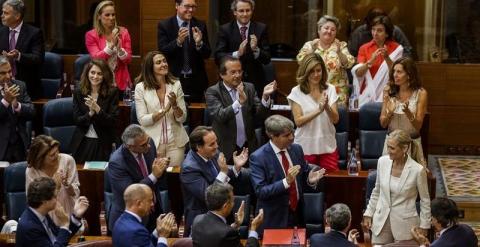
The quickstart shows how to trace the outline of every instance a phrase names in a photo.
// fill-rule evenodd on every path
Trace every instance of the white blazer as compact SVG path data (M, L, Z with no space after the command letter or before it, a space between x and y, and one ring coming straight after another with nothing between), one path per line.
M146 132L153 140L157 148L158 148L160 141L160 137L162 133L161 125L161 121L153 122L153 113L160 111L160 102L155 89L146 90L142 81L135 86L135 105L137 118L141 126L143 126ZM168 123L171 127L172 134L174 138L175 146L178 147L183 147L188 141L188 136L183 126L187 115L186 105L184 99L184 94L180 83L177 79L173 84L166 84L166 95L173 91L177 97L177 104L183 112L183 115L179 118L175 117L171 108L166 115ZM168 97L166 97L165 104L168 104Z
M375 235L379 235L387 219L390 215L391 229L395 240L409 240L413 238L409 230L414 226L419 226L425 229L429 229L431 224L430 198L429 196L426 171L424 167L416 162L409 156L401 175L399 185L401 189L399 195L394 200L390 196L390 180L393 161L387 155L379 158L378 162L375 188L373 190L366 210L364 216L372 217L372 231ZM420 197L420 218L416 209L416 200L419 193Z

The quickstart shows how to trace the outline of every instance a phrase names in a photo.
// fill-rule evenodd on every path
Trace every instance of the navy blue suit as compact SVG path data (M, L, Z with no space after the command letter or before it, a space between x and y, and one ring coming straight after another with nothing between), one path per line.
M310 238L310 246L313 247L329 246L344 247L355 247L356 245L351 242L349 242L346 236L340 232L333 230L328 233L323 234L319 234L321 233L313 234Z
M205 192L207 187L216 181L217 172L220 172L220 168L217 162L218 154L208 162L213 162L216 169L215 175L210 164L206 162L194 151L190 149L182 165L180 176L182 186L184 202L185 228L185 235L189 236L191 226L195 217L208 212L205 200ZM231 178L230 183L234 184L241 175L240 173L237 179L230 168L227 175Z
M138 164L136 159L126 147L123 145L115 151L110 158L108 168L108 176L112 187L113 199L111 211L108 224L110 229L113 229L115 222L125 209L125 203L123 199L123 193L128 186L135 183L140 183L145 184L150 187L155 194L155 211L150 216L147 225L151 228L155 226L155 221L159 214L162 212L160 200L160 191L167 189L166 177L165 174L154 184L148 177L144 178ZM153 162L156 157L156 148L152 139L150 142L150 150L144 156L145 163L147 167L148 174L152 173L152 166Z
M453 226L445 231L441 236L430 245L432 247L478 247L478 240L473 230L469 226L462 224L457 225Z
M262 226L266 229L271 228L284 228L288 226L289 204L289 190L285 188L282 180L286 177L282 167L269 141L258 149L250 156L251 180L257 199L257 210L263 207L264 213L264 221ZM307 186L307 180L309 171L309 167L304 159L304 154L300 145L292 144L286 149L289 155L293 164L302 166L300 172L296 178L296 182L298 189L298 198L299 200L297 210L298 222L302 224L303 206L303 192Z
M56 247L67 246L70 239L78 230L81 227L76 225L71 221L70 222L69 229L72 233L55 225L52 219L47 215L46 217L50 228L52 232L56 237L56 240L54 244L52 244L48 235L41 221L40 220L31 209L27 207L27 209L23 212L21 216L17 227L16 238L16 247Z
M157 247L167 247L167 245L160 243L157 244L157 238L146 229L144 225L140 222L131 213L124 212L118 219L113 230L112 234L112 238L113 246L118 247Z

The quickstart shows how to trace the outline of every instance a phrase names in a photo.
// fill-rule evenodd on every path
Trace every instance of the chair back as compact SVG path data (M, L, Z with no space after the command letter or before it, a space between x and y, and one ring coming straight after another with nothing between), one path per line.
M26 189L25 187L26 181L25 175L27 164L26 160L22 162L14 163L5 168L4 175L4 190L7 220L14 220L18 221L19 218L27 206L26 197Z
M338 108L339 118L339 122L335 125L336 131L336 136L337 147L339 155L339 159L338 164L340 169L345 170L346 170L347 166L348 144L348 137L349 117L347 108L344 106L339 106Z
M82 72L85 65L87 63L91 61L91 58L89 54L82 54L75 60L74 65L74 80L77 85L79 81L80 81Z
M359 132L360 154L362 165L362 170L376 169L378 159L382 154L386 136L387 134L387 130L381 126L379 118L381 113L382 103L380 102L376 102L374 103L368 103L361 107L359 111Z
M263 69L266 83L267 82L270 82L274 80L276 80L276 72L274 64L271 61L270 63L263 65Z
M136 112L136 107L134 103L132 105L131 103L130 110L130 124L139 124L139 123Z
M43 98L51 99L56 98L57 94L62 83L64 70L63 63L63 58L59 55L55 53L49 52L45 52L44 61L43 66L42 64L41 80L43 92Z
M60 152L65 153L71 153L70 146L71 140L76 127L73 118L73 100L71 96L67 98L63 98L55 99L49 101L44 105L43 110L43 130L45 134L52 137L60 142Z
M304 217L306 225L306 230L307 238L316 233L323 233L324 231L323 221L324 209L324 192L316 192L314 193L304 193L303 195L304 201L304 205L308 205L308 208L305 208L304 213Z
M243 200L244 202L244 219L239 229L240 236L243 240L248 238L248 232L250 221L250 195L246 194L248 195L235 195L234 198L234 206L232 210L232 212L237 212L242 202Z
M172 247L193 247L193 242L191 238L181 238L179 239L178 239L173 243Z

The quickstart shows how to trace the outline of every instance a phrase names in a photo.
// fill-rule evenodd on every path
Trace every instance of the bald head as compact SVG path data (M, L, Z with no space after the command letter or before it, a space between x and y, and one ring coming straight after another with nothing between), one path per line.
M145 200L147 198L152 196L152 194L151 190L147 185L143 184L133 184L129 186L128 186L124 193L124 199L126 208L128 209L135 205L137 203L136 202Z

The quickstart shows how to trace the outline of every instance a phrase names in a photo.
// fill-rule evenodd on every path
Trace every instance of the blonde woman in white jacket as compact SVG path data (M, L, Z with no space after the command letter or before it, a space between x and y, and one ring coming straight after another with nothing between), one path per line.
M188 141L188 136L183 126L187 115L183 91L179 80L171 75L168 70L168 64L166 58L161 52L155 51L151 51L144 57L141 74L136 80L135 95L135 103L137 119L146 132L153 140L156 146L158 155L162 157L170 157L170 166L180 166L184 158L185 146Z
M383 156L378 160L376 184L371 196L366 210L364 214L364 223L367 228L371 229L372 233L372 244L379 244L383 245L396 241L413 239L410 230L413 227L419 227L425 236L431 224L430 199L428 190L427 177L425 168L411 158L408 154L408 149L412 141L409 135L404 130L395 130L389 134L387 141L387 146L388 156ZM418 195L420 195L420 216L417 212L416 207L416 200Z

